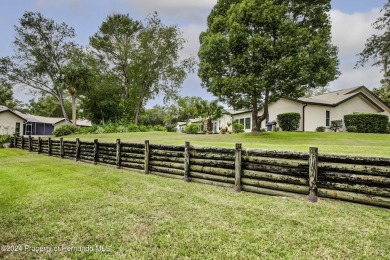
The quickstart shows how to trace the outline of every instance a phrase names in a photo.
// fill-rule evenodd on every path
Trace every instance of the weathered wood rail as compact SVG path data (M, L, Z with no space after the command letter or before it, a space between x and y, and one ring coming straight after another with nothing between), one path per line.
M252 192L271 195L290 196L308 195L310 201L315 202L321 197L344 200L359 203L390 208L390 158L364 157L318 154L318 148L310 148L308 153L251 149L245 149L238 143L235 148L202 147L192 146L187 141L184 146L176 145L166 145L150 144L148 140L144 144L134 143L122 143L119 139L114 143L102 143L97 140L90 142L85 142L78 139L74 141L35 138L31 137L12 137L11 147L62 158L97 164L111 165L120 168L140 171L146 174L152 174L189 181L233 188L238 192L242 190Z

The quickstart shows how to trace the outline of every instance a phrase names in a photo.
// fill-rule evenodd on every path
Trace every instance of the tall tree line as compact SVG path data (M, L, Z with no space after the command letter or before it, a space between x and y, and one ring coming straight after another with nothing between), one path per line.
M53 97L59 104L63 117L70 121L65 104L66 96L69 96L72 104L72 122L76 124L77 106L77 100L81 101L79 105L82 114L96 123L108 121L121 121L137 123L147 101L162 93L165 101L177 98L177 94L188 72L194 70L194 58L181 59L178 54L183 48L185 41L180 30L177 26L163 25L156 12L149 16L143 21L135 21L127 15L117 14L110 15L101 25L96 33L90 37L90 45L83 47L75 42L75 29L63 23L59 23L36 12L25 12L15 27L16 36L13 42L15 52L13 56L0 58L0 67L1 79L5 84L22 86L39 95Z

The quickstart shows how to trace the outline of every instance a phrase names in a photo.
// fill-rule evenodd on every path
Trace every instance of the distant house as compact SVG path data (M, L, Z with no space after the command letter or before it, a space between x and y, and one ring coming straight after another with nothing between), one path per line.
M343 120L344 115L356 113L378 113L390 116L390 106L365 87L359 87L344 89L312 97L295 99L289 98L283 98L269 105L269 122L275 122L278 114L290 112L295 112L301 114L301 122L298 131L315 131L317 127L322 126L326 127L330 132L329 128L332 120ZM252 120L251 111L240 112L232 113L232 119L237 120L244 125L245 132L250 132L252 128ZM261 128L266 128L266 122L263 120ZM340 131L346 131L345 124ZM260 110L259 113L260 116L264 111Z
M23 113L17 110L11 109L4 106L0 106L0 135L12 135L16 133L22 135L36 135L40 136L47 135L52 135L54 128L61 124L65 123L65 118L58 118L37 116ZM77 124L80 126L84 126L86 127L91 126L91 122L87 120L77 120Z
M215 120L212 120L212 132L214 133L218 133L220 132L222 128L226 128L230 133L232 130L232 125L231 127L232 120L231 113L236 111L233 110L225 109L224 108L223 116ZM186 126L195 123L200 125L200 130L203 131L207 129L207 119L197 118L195 119L189 119L185 122L178 122L176 128L178 133L179 132L184 132Z
M24 117L14 110L12 110L4 106L0 106L0 135L11 135L15 133L22 134L23 134L24 128L24 124L26 121Z

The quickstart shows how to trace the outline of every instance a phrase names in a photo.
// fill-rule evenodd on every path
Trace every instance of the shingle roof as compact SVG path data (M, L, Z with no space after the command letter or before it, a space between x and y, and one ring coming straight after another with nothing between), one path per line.
M322 104L335 105L347 99L348 99L357 94L358 93L354 92L354 91L362 87L356 87L352 88L344 89L327 93L324 94L311 97L306 97L298 98L297 100L305 102L315 103Z

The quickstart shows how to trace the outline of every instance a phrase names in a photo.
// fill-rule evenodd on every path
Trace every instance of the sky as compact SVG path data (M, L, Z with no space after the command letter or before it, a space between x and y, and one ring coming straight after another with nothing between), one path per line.
M110 15L114 13L120 13L129 14L133 19L144 20L147 15L157 10L164 24L175 24L179 26L187 42L181 56L186 57L193 56L197 58L197 54L199 47L199 34L206 29L206 19L212 8L218 0L198 0L194 1L188 0L2 0L0 12L0 57L9 56L13 54L12 42L15 36L14 28L25 11L39 11L46 17L51 18L57 22L64 22L75 29L77 34L75 41L80 44L86 46L89 42L89 37L96 33L102 22ZM371 25L380 15L380 10L387 1L383 0L332 0L332 9L330 13L332 24L332 41L339 49L340 70L341 74L339 78L329 84L330 90L335 90L364 85L370 89L380 86L381 73L379 68L373 67L368 64L363 68L353 69L358 59L357 54L362 51L367 38L376 32ZM205 99L212 100L217 98L201 87L201 82L196 73L188 75L184 83L180 96L199 96ZM34 97L26 90L17 88L14 97L25 102ZM162 104L162 97L157 97L156 99L148 102L147 107L151 107L155 104Z

